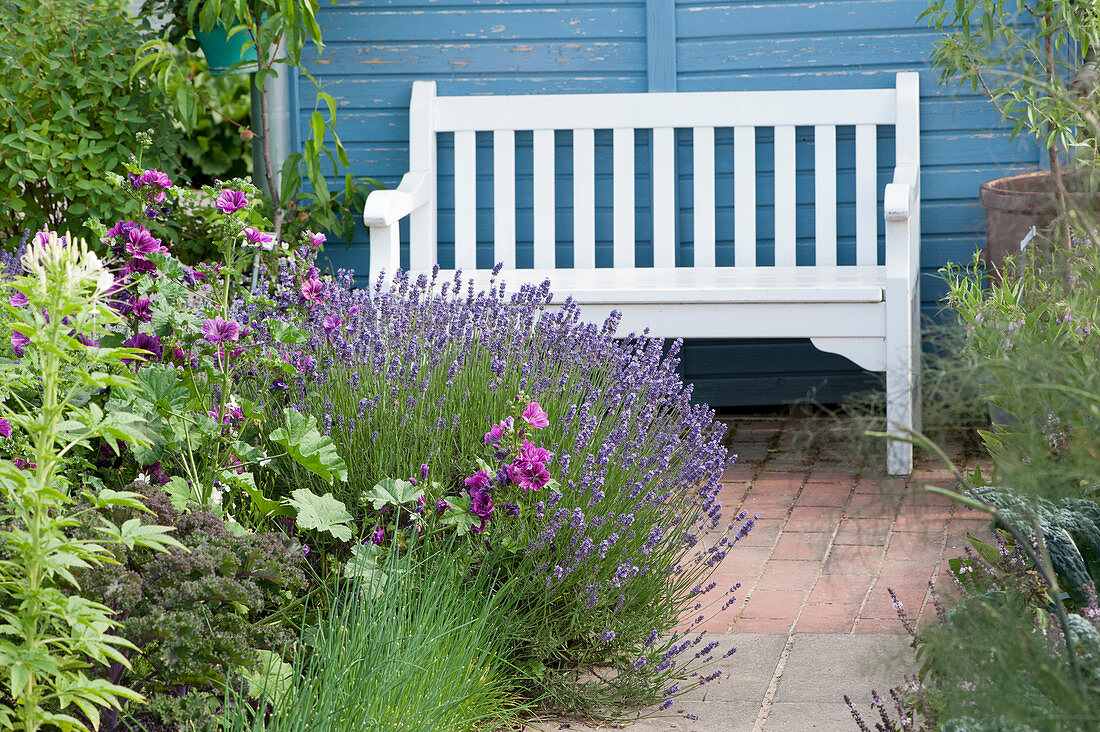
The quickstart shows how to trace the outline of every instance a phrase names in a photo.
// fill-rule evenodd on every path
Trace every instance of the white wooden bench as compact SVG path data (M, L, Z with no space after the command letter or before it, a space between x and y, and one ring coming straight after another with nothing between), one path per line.
M550 280L557 296L572 295L595 318L615 309L622 311L622 332L649 330L653 336L695 338L808 338L821 350L843 355L869 371L886 372L888 430L919 429L919 274L920 234L918 74L898 73L895 88L854 90L438 97L434 82L414 82L410 111L410 168L397 189L370 193L363 217L370 230L371 273L396 270L400 263L399 219L410 217L410 270L429 270L437 261L437 133L454 132L454 262L465 274L488 281L489 271L476 269L476 132L493 132L493 253L508 282ZM716 266L715 128L734 128L734 266ZM796 265L796 126L814 127L814 265ZM756 128L774 128L774 266L756 266ZM855 127L855 265L838 266L837 205L837 125ZM516 269L516 131L532 131L534 269ZM612 130L613 266L596 268L595 130ZM635 130L651 130L653 267L635 267ZM572 136L573 268L556 268L555 133ZM693 266L676 266L676 130L692 130ZM877 190L877 125L895 126L896 160L893 182ZM912 453L908 442L890 441L887 471L901 475L911 471ZM885 263L878 262L879 202L885 213Z

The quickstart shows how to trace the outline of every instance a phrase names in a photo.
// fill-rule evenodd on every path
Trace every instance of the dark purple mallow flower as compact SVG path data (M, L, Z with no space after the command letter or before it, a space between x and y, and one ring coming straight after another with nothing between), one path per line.
M14 307L22 307L28 304L29 301L26 295L20 291L15 291L9 299L9 303Z
M156 271L156 264L150 260L140 257L134 257L126 263L121 272L121 276L125 277L131 274L150 274Z
M125 239L129 236L129 231L140 226L135 221L119 221L107 231L107 237L118 239Z
M491 519L495 509L492 503L490 492L483 490L477 490L472 488L468 490L471 500L471 507L469 513L476 515L481 519L480 525L476 527L471 527L472 531L478 532L483 531L486 527L487 521Z
M488 473L483 470L479 470L473 475L464 480L465 485L472 490L485 491L491 490L492 486L492 481Z
M375 526L371 535L371 542L376 545L380 545L384 543L385 539L385 534L383 526Z
M138 298L128 304L129 313L141 322L149 322L152 318L151 300L147 298Z
M28 337L16 329L11 336L10 341L14 351L17 356L23 356L25 347L29 345L31 341Z
M129 348L140 349L148 352L155 358L160 358L163 352L159 337L150 334L142 333L137 333L123 342L123 347ZM122 359L127 364L135 359Z
M136 227L129 230L125 247L126 252L135 257L145 257L152 253L166 251L159 239L154 238L148 230L140 227Z
M213 343L220 343L226 341L234 341L238 339L240 335L240 324L235 321L228 321L218 316L214 318L205 320L202 327L202 332L206 339Z
M0 418L0 436L6 437L10 437L12 433L12 429L9 420L5 418Z
M227 214L230 214L244 208L248 205L248 199L242 191L236 190L223 190L214 204L218 209Z

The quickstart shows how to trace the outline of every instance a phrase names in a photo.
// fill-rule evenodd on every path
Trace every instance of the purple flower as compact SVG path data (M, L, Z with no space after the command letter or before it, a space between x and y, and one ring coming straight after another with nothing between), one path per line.
M9 299L9 303L14 307L22 307L28 304L29 301L26 295L20 291L15 291Z
M521 509L519 505L512 503L503 503L501 506L502 510L509 515L518 516L521 514Z
M333 331L339 328L343 318L339 315L333 315L325 315L322 320L322 328L327 332Z
M309 545L303 545L302 548L303 554L304 556L308 556L310 552L310 548Z
M123 342L123 347L143 350L149 352L154 358L160 358L163 351L159 337L144 333L137 333ZM128 359L122 359L126 364L136 359Z
M498 444L507 432L512 429L514 422L513 417L507 417L498 424L493 424L490 430L484 436L484 440L485 444Z
M327 237L322 233L316 233L307 230L303 233L308 240L310 248L317 248L324 244L327 240Z
M215 319L205 319L201 330L206 339L212 343L220 343L226 341L236 341L240 335L240 324L235 321L227 321L216 315Z
M155 485L163 485L168 483L170 479L164 472L161 462L157 461L152 464L147 466L143 466L142 470L149 478L151 483Z
M172 183L166 174L154 168L143 173L138 178L139 185L154 185L166 189L171 187Z
M475 531L484 531L487 521L491 519L494 509L489 491L470 490L471 504L470 513L478 516L481 520L480 526L476 527L470 527Z
M218 209L227 214L230 214L244 208L248 205L248 200L243 192L238 190L223 190L214 204Z
M17 356L23 356L25 347L29 345L31 341L28 337L16 329L11 336L10 341L14 351Z
M521 416L532 429L540 429L549 426L548 414L542 410L538 402L529 402Z
M380 526L375 526L371 535L371 542L376 545L380 545L384 543L385 539L385 535L384 528Z
M270 243L274 240L272 236L252 227L246 227L243 231L247 244L257 247L262 247Z
M125 245L125 249L131 256L138 257L145 257L150 254L155 252L164 251L160 240L153 237L149 231L140 227L136 227L129 230Z
M10 437L12 433L12 429L9 420L5 418L0 418L0 436L6 437Z
M35 462L27 460L21 457L16 457L12 459L12 463L21 470L34 470L37 466Z
M420 468L421 480L426 480L428 476L429 472L429 468L427 464L421 464Z
M140 322L149 322L152 318L151 300L147 298L140 298L129 303L129 314L133 316Z
M436 508L437 513L441 514L450 508L449 504L444 500L441 499L437 501Z
M127 262L120 273L123 278L132 274L150 274L156 270L156 264L150 260L140 257L134 257Z
M465 485L472 490L483 491L491 490L492 482L490 477L487 472L483 470L479 470L474 475L469 477L464 480Z
M119 221L112 227L108 231L106 236L111 238L118 239L127 238L130 230L140 226L133 221Z
M302 297L306 300L314 304L322 302L325 298L324 292L326 287L320 280L314 277L306 280L302 284L300 290Z

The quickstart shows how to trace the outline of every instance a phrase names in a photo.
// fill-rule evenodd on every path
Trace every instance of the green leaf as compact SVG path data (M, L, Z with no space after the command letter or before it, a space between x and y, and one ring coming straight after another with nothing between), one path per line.
M277 654L269 650L256 650L257 660L257 665L244 674L244 678L248 682L249 694L252 698L263 699L269 702L278 710L284 705L288 691L292 688L293 680L295 675L293 666L287 663Z
M292 408L284 408L283 413L285 425L269 433L269 439L285 448L295 462L328 481L336 479L346 483L347 477L347 467L344 461L339 455L332 440L319 432L313 419Z
M352 548L352 555L345 565L342 572L343 576L349 578L361 577L366 573L375 571L379 569L379 561L382 549L378 546L373 544L359 544Z
M370 501L374 509L378 510L387 505L397 506L416 501L424 495L423 490L415 487L412 483L401 479L385 478L364 494L363 498Z
M173 476L164 487L165 492L167 493L173 505L177 510L182 511L186 509L189 503L194 503L198 501L198 495L192 488L185 479L179 476Z
M166 552L170 547L175 548L186 549L181 543L167 534L176 528L174 527L144 524L137 517L126 520L120 527L110 524L105 527L97 527L97 530L105 534L130 549L141 547L152 549L156 551Z
M291 499L286 499L285 503L297 510L297 522L300 527L329 533L339 541L349 541L352 536L352 516L347 510L345 504L334 498L330 492L319 496L304 488L293 490Z
M480 518L469 512L471 507L471 500L468 494L461 494L457 496L450 496L445 499L449 507L444 513L441 522L445 525L450 525L455 527L458 536L465 536L473 526L480 523Z

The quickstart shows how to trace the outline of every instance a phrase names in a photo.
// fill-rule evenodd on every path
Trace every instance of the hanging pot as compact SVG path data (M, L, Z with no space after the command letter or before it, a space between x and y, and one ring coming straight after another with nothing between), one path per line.
M192 30L201 47L210 71L214 75L228 75L252 73L257 70L257 54L254 46L245 51L244 46L249 40L249 34L242 31L231 36L219 20L209 33L202 32L196 23ZM243 61L251 62L230 71L233 65Z

